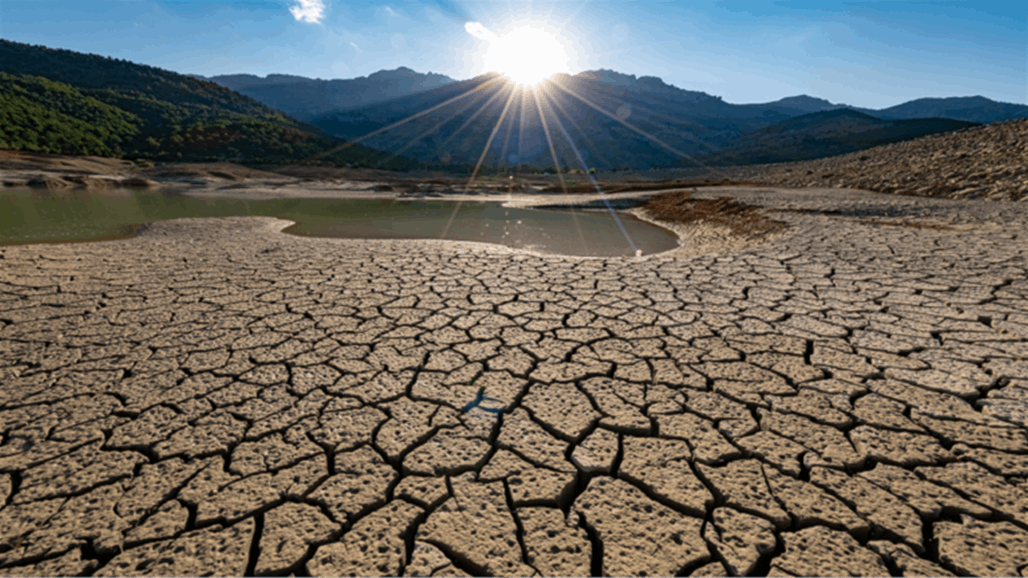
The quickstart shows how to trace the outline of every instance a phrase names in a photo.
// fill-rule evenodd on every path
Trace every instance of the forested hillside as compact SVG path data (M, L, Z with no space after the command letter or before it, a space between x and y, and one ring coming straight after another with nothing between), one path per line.
M138 117L123 110L86 95L69 85L34 76L16 75L0 72L0 149L11 149L72 154L107 156L121 156L121 144L139 134Z
M388 154L358 145L342 146L345 142L220 85L152 67L121 60L0 40L0 148L69 154L87 154L168 161L229 161L254 164L312 162L359 166L374 166L388 158ZM404 169L409 162L399 156L383 163L382 168Z

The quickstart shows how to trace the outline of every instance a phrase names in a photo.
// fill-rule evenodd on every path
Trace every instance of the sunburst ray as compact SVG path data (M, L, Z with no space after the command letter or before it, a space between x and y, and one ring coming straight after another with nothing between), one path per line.
M504 94L502 89L495 94L472 115L443 142L439 147L444 147L449 143L472 122L482 113L498 98ZM507 83L504 88L507 88L513 90L512 83Z
M555 150L552 139L539 98L537 90L532 90L532 94L540 117L540 121L554 162L563 193L566 198L568 194L566 185ZM571 213L574 225L578 233L583 245L583 250L587 251L587 244L575 211L572 205Z
M532 94L540 120L541 125L548 144L555 167L556 172L562 189L565 195L567 194L567 189L565 180L561 169L559 160L556 154L552 138L538 96L538 92L533 89Z
M513 132L513 127L515 116L512 113L507 122L507 131L501 149L497 166L497 170L506 164L510 140Z
M605 205L631 247L633 254L638 254L638 250L620 219L617 215L603 191L593 176L589 171L579 149L572 140L558 117L554 114L554 119L561 132L569 144L585 174L597 192L601 197ZM543 93L543 98L548 98L547 94Z
M476 177L484 160L487 155L492 142L500 127L510 107L515 91L512 90L498 119L493 128L466 186L464 190L467 191L470 186Z
M426 109L413 114L401 120L346 142L334 148L314 156L315 159L324 157L357 144L372 137L412 121L435 111L454 102L458 101L486 88L504 77L497 75L483 82L477 86L459 95L450 98L444 101Z
M520 170L523 163L523 144L524 136L525 114L525 90L520 90L520 107L518 121L518 165L516 169L516 173L520 178Z
M650 108L638 103L629 103L633 114L640 112L648 114L651 118L659 120L667 124L682 127L686 127L694 130L698 126L703 127L695 122L686 118L678 117L660 110ZM705 148L710 152L716 151L718 149L686 132L682 135L698 146ZM721 172L719 169L702 163L694 159L689 159L699 166L717 172ZM614 95L603 95L610 96L610 100L615 102L622 101ZM602 103L593 102L602 107Z
M478 172L484 159L487 155L492 142L502 123L503 119L507 112L513 99L515 92L513 89L509 95L502 112L494 126L471 175L463 190L464 194L468 191ZM450 217L439 239L445 238L457 213L462 205L462 200L458 200Z
M649 139L667 150L680 157L695 163L700 164L693 156L678 150L655 136L629 123L616 115L605 110L588 99L567 88L551 80L547 80L547 82L567 94L579 100L595 110L617 122L629 129Z
M604 164L612 165L600 151L600 148L596 146L588 135L574 120L570 113L565 109L558 100L548 93L548 89L544 87L538 88L544 91L544 96L548 97L548 103L556 107L557 111L563 114L589 146L593 153L597 155ZM554 117L559 118L556 113Z
M478 100L474 100L465 104L444 119L425 131L421 133L400 148L390 154L390 156L376 163L380 165L394 159L426 137L436 132L440 128L454 118L482 100L486 95L482 95ZM486 102L479 110L480 111L490 103ZM465 124L458 131L464 128Z

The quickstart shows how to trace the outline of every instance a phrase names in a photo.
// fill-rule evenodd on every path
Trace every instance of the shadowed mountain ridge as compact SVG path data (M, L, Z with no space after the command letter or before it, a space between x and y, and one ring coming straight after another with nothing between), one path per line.
M791 161L828 156L922 136L966 128L980 122L1028 115L1028 106L999 103L986 99L934 99L917 108L900 106L880 111L857 109L802 95L765 103L735 105L703 92L682 90L653 77L638 77L601 69L572 75L555 75L541 86L539 104L528 91L520 92L499 124L512 85L496 81L486 84L489 75L374 104L337 111L314 117L310 122L328 132L350 140L371 135L364 143L377 148L406 154L423 162L472 164L482 157L484 166L499 170L523 164L544 168L580 168L583 160L588 167L642 169L657 166L697 166ZM811 114L827 114L791 123L787 121ZM904 118L922 110L929 118ZM489 135L494 129L498 132L486 150Z
M322 113L376 103L443 86L455 82L452 78L436 73L419 73L407 67L400 67L394 70L382 70L364 77L326 80L292 75L270 74L265 77L245 74L196 77L222 85L302 120L307 120Z
M750 133L739 138L729 147L701 158L700 162L713 166L723 166L800 161L838 155L935 134L962 130L981 125L977 123L938 118L890 120L879 118L846 108L832 110L802 115Z

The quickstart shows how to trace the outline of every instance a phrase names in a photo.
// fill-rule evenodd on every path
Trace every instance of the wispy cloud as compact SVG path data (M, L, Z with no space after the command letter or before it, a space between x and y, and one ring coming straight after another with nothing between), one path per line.
M324 0L294 0L297 2L288 9L297 21L311 23L319 23L324 18L325 8L325 4Z
M349 42L350 46L351 46L359 53L363 53L363 51L359 48L358 44L357 46L353 41Z
M387 6L386 5L385 10L390 16L396 16L397 14L391 7Z
M490 41L495 40L496 35L479 22L465 22L465 30L472 36L481 40Z

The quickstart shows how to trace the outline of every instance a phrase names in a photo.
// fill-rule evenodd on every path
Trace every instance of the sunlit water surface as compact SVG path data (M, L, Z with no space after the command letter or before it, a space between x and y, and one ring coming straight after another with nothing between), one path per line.
M485 242L545 253L584 256L631 256L639 249L644 255L670 250L679 245L674 233L618 212L621 227L610 212L503 208L498 202L463 202L446 201L297 199L248 200L200 198L165 192L121 190L113 191L55 191L19 189L0 191L0 244L85 241L131 237L141 223L185 217L270 216L297 222L284 232L300 236L379 239L438 239Z

